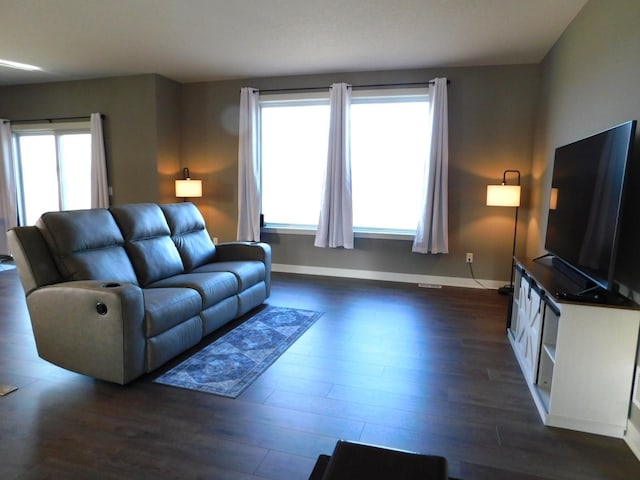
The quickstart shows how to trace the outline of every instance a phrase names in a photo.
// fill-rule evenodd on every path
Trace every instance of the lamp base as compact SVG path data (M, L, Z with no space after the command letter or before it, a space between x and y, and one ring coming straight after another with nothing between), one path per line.
M498 289L498 293L502 295L512 295L514 291L514 289L513 285L506 285L502 287L499 287Z

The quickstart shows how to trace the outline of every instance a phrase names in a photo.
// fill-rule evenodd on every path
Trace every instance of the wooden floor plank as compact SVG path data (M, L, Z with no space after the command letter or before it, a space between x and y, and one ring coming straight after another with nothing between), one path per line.
M16 392L0 398L0 479L20 480L42 478L182 478L307 480L319 453L330 454L337 439L346 439L447 456L452 475L469 480L516 480L621 479L640 478L640 464L622 440L546 427L542 425L505 335L506 298L493 291L459 288L421 289L414 285L356 280L274 274L270 304L325 312L319 320L236 400L152 383L156 375L188 356L182 355L159 370L123 387L62 370L38 358L22 290L15 271L0 272L0 382L20 387Z

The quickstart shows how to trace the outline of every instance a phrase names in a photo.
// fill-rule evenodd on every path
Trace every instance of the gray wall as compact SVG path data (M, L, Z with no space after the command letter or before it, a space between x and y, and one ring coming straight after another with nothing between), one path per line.
M527 257L533 257L543 252L546 218L554 152L555 148L630 119L640 119L640 97L638 90L640 74L640 30L637 23L640 18L640 3L636 0L591 0L582 10L556 44L542 64L542 85L537 123L532 170L532 208L528 234ZM626 258L625 273L632 288L637 291L640 280L640 262L637 257L639 239L636 232L638 225L636 210L640 201L637 194L640 186L635 182L630 189L632 194L626 207L623 229L627 234L622 253L632 251L636 254ZM631 417L636 428L640 429L640 410L633 406ZM634 165L638 166L640 149L636 135Z
M176 201L174 181L177 178L182 178L181 173L182 169L180 157L180 107L181 85L177 83L160 76L155 76L156 86L156 110L155 114L156 124L156 136L155 140L156 148L155 156L157 163L157 201L161 203L171 203Z
M555 148L631 119L640 119L640 96L637 89L640 76L640 30L637 23L640 18L640 2L633 0L618 0L613 2L602 0L591 0L582 10L553 48L542 64L542 84L536 125L535 144L532 167L533 193L531 200L532 212L527 245L527 255L532 258L542 252L546 230L546 215Z
M514 210L484 206L486 184L499 182L503 170L516 168L522 171L525 188L529 178L533 123L539 74L537 65L371 72L199 83L181 85L157 75L143 75L117 78L4 87L0 87L0 118L22 119L82 116L98 111L106 115L105 124L109 176L113 191L112 203L174 201L173 180L180 177L182 167L189 167L192 177L203 180L204 197L194 201L204 214L211 234L222 241L235 240L237 211L237 161L239 88L248 85L263 89L314 86L326 87L339 80L357 85L425 81L440 75L449 77L450 185L450 255L421 255L411 253L411 241L357 239L354 251L320 249L313 247L313 236L269 235L264 239L272 243L275 263L454 277L470 277L464 261L465 252L475 253L474 268L477 278L505 280L509 277ZM526 223L527 205L521 209L521 233ZM525 235L520 234L519 250L523 252Z
M109 179L113 190L112 203L160 201L162 189L165 201L168 180L159 178L159 171L174 178L179 170L179 84L155 75L133 76L94 80L0 87L0 118L16 120L87 116L91 113L99 112L105 115L104 126Z
M441 69L359 73L255 79L183 85L181 161L191 169L192 176L204 179L205 198L199 203L212 233L223 241L235 239L237 210L237 134L239 91L243 85L263 89L319 86L328 87L332 82L344 81L354 85L425 81L441 75L449 78L449 132L450 150L449 195L450 255L421 255L411 253L411 241L356 239L354 251L314 248L312 236L266 234L264 239L272 244L275 263L454 277L470 277L464 261L466 251L475 253L474 271L478 278L506 280L509 276L514 222L514 209L485 207L486 184L499 182L505 169L522 170L524 184L529 179L535 106L539 77L537 65ZM519 251L524 249L526 221L522 221ZM527 219L527 205L521 209L521 218Z

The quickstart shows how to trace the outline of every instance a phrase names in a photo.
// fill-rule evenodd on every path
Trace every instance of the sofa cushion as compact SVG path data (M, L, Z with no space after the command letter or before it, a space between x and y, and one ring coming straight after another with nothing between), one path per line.
M126 250L132 263L140 285L144 287L156 281L184 272L183 264L178 251L170 236L170 230L162 211L157 204L130 204L128 205L112 206L110 210L121 230L124 237Z
M202 308L202 301L198 292L189 288L147 288L143 290L145 314L144 329L144 334L147 339L162 333L192 317L197 316L200 312Z
M149 372L159 367L172 358L181 353L194 346L202 339L203 333L203 320L198 316L191 318L160 334L147 339L145 352L146 362L146 371Z
M244 261L229 261L209 263L195 269L192 273L215 272L225 271L233 273L237 278L239 286L239 291L243 291L265 280L266 272L265 263L255 260L248 260Z
M192 273L177 275L154 282L149 285L150 288L162 288L173 287L190 288L196 290L200 295L202 299L202 308L203 310L226 298L237 294L238 290L238 282L235 276L229 272L213 272L209 273Z
M183 272L183 268L181 260L175 246L169 237L158 237L141 241L131 242L126 244L126 249L133 264L140 283L143 287L148 285L157 280L169 277Z
M137 279L132 265L124 249L124 239L114 219L107 209L94 209L44 213L36 225L40 230L51 252L58 269L65 280L103 280L137 284Z
M171 232L171 237L179 252L184 265L185 271L188 272L202 265L215 261L217 256L215 247L206 229L204 220L200 212L195 205L189 202L181 202L183 203L167 204L160 206L164 214Z

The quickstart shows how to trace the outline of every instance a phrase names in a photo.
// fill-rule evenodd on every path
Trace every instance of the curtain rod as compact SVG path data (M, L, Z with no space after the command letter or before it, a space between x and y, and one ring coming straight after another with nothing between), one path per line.
M426 81L424 82L398 83L380 84L351 85L351 87L355 89L374 88L404 87L412 87L432 85L434 81ZM266 89L254 89L262 93L280 93L289 92L312 91L316 91L329 90L330 87L301 87L297 88ZM450 80L447 80L447 84L450 84Z
M44 122L49 123L67 121L90 120L90 116L77 116L73 117L62 117L52 118L30 119L15 120L10 120L10 123L14 124L33 123ZM101 118L105 118L105 114L101 114Z

